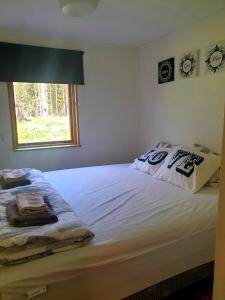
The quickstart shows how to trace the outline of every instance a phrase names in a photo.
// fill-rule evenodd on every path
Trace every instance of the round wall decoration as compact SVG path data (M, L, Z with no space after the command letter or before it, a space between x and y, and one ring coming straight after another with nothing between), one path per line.
M179 70L182 77L191 77L196 66L196 60L194 56L195 55L187 54L189 55L185 55L181 60L179 66Z
M215 73L219 71L224 71L225 69L225 44L223 45L218 44L208 49L208 51L207 56L205 61L207 70L208 72Z
M174 58L172 58L159 62L158 67L158 82L159 84L169 82L174 80Z
M191 78L197 76L198 68L198 56L199 51L197 50L193 51L191 51L186 53L181 56L180 56L178 68L178 74L180 79L189 78Z

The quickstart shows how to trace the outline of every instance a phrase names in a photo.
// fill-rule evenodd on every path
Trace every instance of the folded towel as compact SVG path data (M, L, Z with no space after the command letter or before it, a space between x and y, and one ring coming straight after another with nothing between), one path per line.
M4 169L6 170L2 170L1 173L3 177L4 182L5 181L9 181L22 180L26 179L26 172L24 170L20 169Z
M7 204L7 212L8 220L11 225L15 227L22 227L43 225L57 222L59 220L58 219L53 210L51 205L45 197L44 198L45 203L48 205L48 212L39 214L36 214L24 216L19 215L16 201L12 201Z
M0 171L0 184L2 189L9 189L21 186L25 186L31 184L31 182L28 178L27 172L28 174L28 172L23 169L4 169Z
M22 176L18 178L11 178L7 176L4 175L3 174L2 179L5 183L11 183L20 182L26 180L27 180L27 179L26 175Z
M16 195L16 201L19 215L24 216L30 215L37 214L47 213L49 210L48 206L45 202L42 195L39 193L21 193Z
M19 180L15 180L5 181L2 176L1 178L1 182L0 180L1 188L4 189L10 189L22 186L30 185L31 184L31 180L27 179Z

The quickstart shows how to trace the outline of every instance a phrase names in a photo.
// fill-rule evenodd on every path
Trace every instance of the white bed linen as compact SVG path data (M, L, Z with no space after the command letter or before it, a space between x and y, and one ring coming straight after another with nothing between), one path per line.
M196 255L193 259L193 267L207 262L213 259L216 215L217 211L217 187L206 187L196 194L192 194L179 188L156 179L149 175L130 168L128 164L92 167L49 172L44 174L47 179L70 205L81 219L96 234L91 244L82 248L61 253L25 264L12 267L5 267L0 270L0 283L3 300L5 295L9 295L10 289L31 286L43 282L47 284L73 277L91 268L115 264L143 255L153 253L153 260L159 254L165 266L170 263L171 257L185 257L186 254L178 252L185 249L185 239L191 247L185 251L190 251L193 257L196 248ZM183 247L177 247L177 253L168 255L167 249L171 246L180 243ZM205 248L199 243L200 238L204 241L209 241ZM200 247L204 250L206 254L198 256ZM164 274L158 275L157 280L165 279ZM149 267L151 270L151 264L149 260Z

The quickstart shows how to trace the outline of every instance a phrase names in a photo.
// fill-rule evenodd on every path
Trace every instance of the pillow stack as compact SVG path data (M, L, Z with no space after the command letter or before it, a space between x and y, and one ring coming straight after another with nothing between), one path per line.
M145 154L136 159L132 167L153 175L154 178L168 182L189 191L194 193L200 190L205 184L211 180L218 180L218 174L220 166L220 157L218 154L211 151L206 147L199 145L194 147L194 149L190 149L180 146L173 146L167 143L164 143L165 147L157 148L158 145L163 145L163 141L155 147L151 149Z

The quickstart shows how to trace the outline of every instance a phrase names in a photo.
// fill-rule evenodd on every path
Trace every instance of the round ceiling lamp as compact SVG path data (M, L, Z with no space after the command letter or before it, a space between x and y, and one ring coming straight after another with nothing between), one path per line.
M62 10L63 13L68 16L79 17L85 16L90 14L97 8L99 0L59 0L59 5Z

